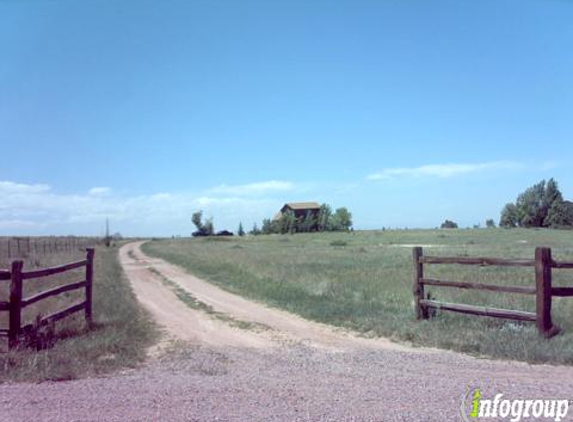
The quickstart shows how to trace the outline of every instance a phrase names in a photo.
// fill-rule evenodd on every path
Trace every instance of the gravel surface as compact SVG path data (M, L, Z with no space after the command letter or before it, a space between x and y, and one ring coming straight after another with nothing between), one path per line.
M263 336L264 341L247 340L245 344L225 344L224 335L217 344L205 343L191 334L171 346L166 341L145 366L107 377L64 382L35 384L0 384L0 421L326 421L462 421L460 409L463 397L469 388L481 388L484 398L490 398L499 392L512 399L573 399L573 368L476 359L452 352L391 347L386 341L379 343L355 343L347 333L330 332L324 345L315 334L316 325L309 323L310 336L295 340L296 332L287 332L288 342L281 336L273 337L276 327L270 333L239 330L246 336ZM336 333L351 343L351 347L342 347L332 339ZM573 420L572 409L563 420ZM210 327L215 330L221 322Z

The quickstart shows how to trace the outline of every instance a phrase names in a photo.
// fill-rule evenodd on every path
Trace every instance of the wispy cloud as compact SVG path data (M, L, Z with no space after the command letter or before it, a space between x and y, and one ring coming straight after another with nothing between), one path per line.
M107 187L94 187L89 190L88 193L91 196L105 196L110 194L111 192L111 188Z
M293 182L285 181L270 180L266 181L240 185L220 185L209 190L210 193L215 194L242 196L247 196L262 195L274 193L291 191L295 190L296 186Z
M497 170L515 169L522 167L522 164L512 161L494 161L496 162L473 163L459 163L437 164L432 164L408 168L388 168L376 173L367 176L367 180L386 180L401 177L408 177L415 178L426 177L449 178L474 173Z
M47 192L51 190L51 186L44 184L27 184L17 183L9 181L0 181L0 194L6 195L23 194L43 193Z

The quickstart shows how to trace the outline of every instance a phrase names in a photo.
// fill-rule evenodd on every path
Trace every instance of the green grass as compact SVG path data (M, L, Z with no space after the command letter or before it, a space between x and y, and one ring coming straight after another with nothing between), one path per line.
M539 338L534 324L439 312L433 320L421 322L414 320L412 286L412 245L425 246L424 253L435 255L487 256L513 258L533 258L535 246L551 246L555 259L573 260L573 232L552 230L497 229L461 230L410 230L261 236L229 239L223 243L201 238L146 243L143 247L146 253L168 260L225 289L320 322L349 328L370 336L382 336L419 345L456 350L477 355L534 362L573 364L573 298L554 298L553 319L563 330L562 334L548 341ZM427 277L510 285L534 285L534 268L485 267L445 265L429 265L425 268ZM426 288L436 300L535 311L534 296L443 288ZM573 286L573 270L554 270L554 285Z
M149 271L159 278L163 285L167 287L174 292L178 299L190 308L204 312L214 318L224 322L231 326L242 329L261 330L267 330L271 328L269 326L261 323L239 320L227 314L217 311L211 306L199 300L187 291L182 288L176 283L166 277L154 268L149 268Z
M94 323L90 329L86 328L82 312L56 322L55 343L53 347L39 351L25 347L7 352L0 353L0 382L15 381L27 381L36 382L48 380L66 380L103 374L122 368L135 367L145 359L147 347L154 343L158 335L158 331L147 315L140 308L117 259L117 248L97 247L96 252L93 305ZM45 266L81 259L82 253L77 252L71 256L51 256L29 257L26 261L26 267ZM77 299L72 295L63 295L55 302L51 303L52 309L48 309L47 305L28 314L25 319L30 320L35 314L55 311ZM60 284L71 281L72 275L49 280L51 285ZM29 293L39 290L39 286L31 285ZM2 289L0 298L6 292ZM72 281L77 281L77 273Z

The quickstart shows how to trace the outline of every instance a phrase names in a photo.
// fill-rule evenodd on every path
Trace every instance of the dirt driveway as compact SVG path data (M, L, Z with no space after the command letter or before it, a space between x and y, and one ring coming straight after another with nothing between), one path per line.
M451 352L406 347L383 339L370 340L249 301L224 291L189 274L185 270L161 260L147 257L140 250L141 243L130 243L120 250L121 262L138 298L165 330L164 339L153 352L149 364L142 368L107 377L58 383L0 385L0 420L13 421L45 420L50 421L450 421L460 421L462 397L470 388L480 388L485 399L500 393L510 399L573 399L573 368L496 361L477 359ZM573 420L572 410L564 420Z

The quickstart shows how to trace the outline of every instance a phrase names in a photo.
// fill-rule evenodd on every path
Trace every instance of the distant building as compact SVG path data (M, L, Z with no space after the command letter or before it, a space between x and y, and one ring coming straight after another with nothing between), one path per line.
M289 210L294 212L295 218L302 220L306 217L308 213L314 217L316 222L321 206L321 205L315 202L299 202L297 203L286 203L281 209L275 216L273 220L278 220Z

